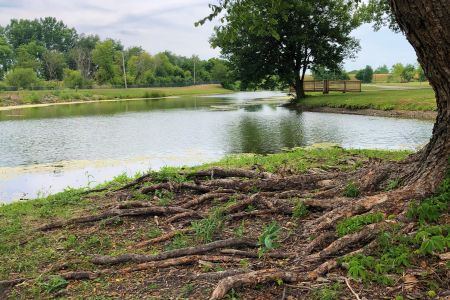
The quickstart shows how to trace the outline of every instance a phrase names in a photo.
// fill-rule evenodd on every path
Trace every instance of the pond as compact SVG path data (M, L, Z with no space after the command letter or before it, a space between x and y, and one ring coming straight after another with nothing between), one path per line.
M0 202L8 202L22 198L32 198L63 190L67 186L76 187L98 184L124 172L132 173L168 166L193 165L219 159L225 155L237 153L274 153L286 148L322 143L335 143L348 148L417 149L426 143L431 135L433 122L418 120L295 111L279 106L287 100L282 93L268 92L254 92L202 97L186 97L129 101L102 102L30 108L0 112Z

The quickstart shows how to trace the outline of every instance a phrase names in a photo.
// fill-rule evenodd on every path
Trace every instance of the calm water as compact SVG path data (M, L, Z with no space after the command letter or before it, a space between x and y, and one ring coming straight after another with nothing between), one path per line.
M339 144L347 148L416 149L427 142L431 134L433 122L425 121L349 115L298 112L279 107L281 100L265 100L283 94L261 92L256 93L241 93L224 96L204 97L188 97L168 99L110 102L22 109L14 111L0 112L0 201L5 202L20 198L33 198L39 193L53 193L68 186L72 187L98 183L125 171L132 173L138 170L156 169L166 165L191 165L219 159L225 155L235 153L275 153L286 147L294 147L326 142Z

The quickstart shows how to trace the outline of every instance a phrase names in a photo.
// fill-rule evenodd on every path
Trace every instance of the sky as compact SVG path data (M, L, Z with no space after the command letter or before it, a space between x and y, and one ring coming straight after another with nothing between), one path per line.
M133 46L141 46L146 50L152 53L168 50L180 55L190 56L195 54L205 59L220 56L220 50L211 48L208 41L213 31L214 24L208 23L201 27L195 27L194 22L209 14L208 4L217 0L69 0L0 0L0 25L6 26L11 18L23 18L32 19L41 17L52 16L64 21L68 26L76 28L79 33L92 34L97 34L102 38L112 38L121 40L126 47ZM395 63L416 63L416 57L415 52L402 34L394 34L386 28L375 33L370 25L364 25L353 32L353 36L360 40L362 49L354 60L346 60L345 65L346 70L360 69L367 65L377 67L384 64L391 66Z

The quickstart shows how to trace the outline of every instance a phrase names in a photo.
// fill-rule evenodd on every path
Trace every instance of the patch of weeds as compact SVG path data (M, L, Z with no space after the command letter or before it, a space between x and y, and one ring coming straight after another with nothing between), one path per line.
M400 179L396 178L396 179L389 180L385 188L385 191L392 191L396 189L400 186Z
M297 199L293 211L293 217L297 219L300 219L306 217L309 213L307 206L304 203L304 202L299 199Z
M158 237L162 235L163 231L158 227L154 225L151 225L147 231L147 234L146 234L149 239L153 239Z
M78 248L82 251L86 251L98 253L108 250L112 247L112 243L110 238L106 236L102 237L97 235L93 235L83 242L81 242Z
M360 280L363 282L376 282L385 285L393 285L393 279L387 275L394 273L399 273L403 272L405 268L410 266L410 262L411 254L410 249L407 245L401 244L397 246L393 246L389 249L385 249L385 252L379 257L367 256L360 254L353 256L344 258L341 262L343 266L347 267L349 276L356 280Z
M147 287L148 290L155 290L159 289L159 285L157 283L153 282L147 285Z
M349 182L346 186L343 193L343 196L351 198L355 198L359 197L361 193L359 187L353 182Z
M183 297L188 297L194 290L194 285L192 284L187 284L183 286L180 291Z
M450 225L445 225L441 226L422 226L416 234L413 240L415 244L419 246L419 249L415 251L416 254L423 255L429 255L435 253L441 253L446 251L450 246Z
M336 228L336 231L339 237L342 237L348 234L354 233L359 231L366 225L380 222L385 219L383 213L371 213L364 215L356 216L345 219L338 224Z
M171 192L172 191L160 190L156 190L154 194L158 199L157 205L160 206L168 206L175 196L175 193Z
M69 282L62 277L60 276L50 276L48 280L40 284L43 289L44 290L48 293L52 293L57 292L63 289L67 286Z
M245 211L248 212L252 212L256 210L255 206L251 205L250 205L246 207Z
M185 248L191 246L191 240L187 235L183 234L177 234L173 239L166 247L166 249L167 251Z
M225 299L234 300L238 300L240 299L240 295L237 293L235 289L231 289L225 296Z
M63 244L65 249L75 249L79 244L77 237L74 235L68 235L66 239Z
M224 220L223 208L216 208L211 211L206 219L203 219L199 221L195 221L190 224L195 232L196 237L203 242L210 242L213 240L214 234L218 232L222 228Z
M149 199L148 195L146 195L142 193L139 191L134 191L133 194L133 199L140 201L148 201Z
M248 259L243 259L239 261L239 263L240 267L244 269L248 269L250 267L250 263Z
M244 236L245 232L245 220L242 220L239 226L234 229L233 232L236 237L241 238Z
M187 176L180 174L180 170L176 168L169 167L165 167L161 169L159 170L161 171L153 173L151 178L155 178L157 181L162 182L168 182L166 181L173 182L181 183L183 182L187 182L188 180Z
M448 211L450 202L450 176L449 174L442 184L439 190L437 195L431 197L426 199L419 203L412 204L408 212L408 218L418 220L420 224L431 223L438 221L440 217L444 212Z
M339 298L342 293L342 284L338 283L333 284L333 285L314 290L312 294L313 294L314 299L319 300L335 300L339 299Z
M266 253L278 247L280 245L277 243L282 227L276 222L271 223L271 224L264 226L263 230L260 236L259 235L258 246L259 244L258 253L259 257L261 257Z

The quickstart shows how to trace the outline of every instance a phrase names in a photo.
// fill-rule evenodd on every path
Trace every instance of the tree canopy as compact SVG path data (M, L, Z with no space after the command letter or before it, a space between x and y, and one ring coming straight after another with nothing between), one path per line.
M244 87L271 87L280 83L283 87L295 85L298 99L304 97L303 86L303 81L306 71L315 66L320 66L330 69L338 69L345 58L350 57L358 50L359 46L358 42L350 36L350 32L360 25L360 19L353 3L345 0L322 0L316 1L310 0L296 1L249 0L223 3L227 8L223 19L225 23L215 28L215 33L211 40L212 46L220 48L223 56L228 60L236 71Z
M133 46L126 50L119 40L103 39L95 35L78 34L75 29L70 28L61 21L51 17L31 20L23 19L19 20L13 19L5 26L0 28L0 80L7 80L2 86L27 87L63 85L59 82L63 80L66 87L89 87L95 84L102 85L124 86L124 64L128 84L133 85L179 85L192 84L194 80L194 63L196 82L219 82L230 87L235 80L227 62L221 59L202 60L197 57L183 57L167 51L152 55L138 46ZM15 78L24 78L27 80L19 80ZM24 82L33 82L25 85Z

